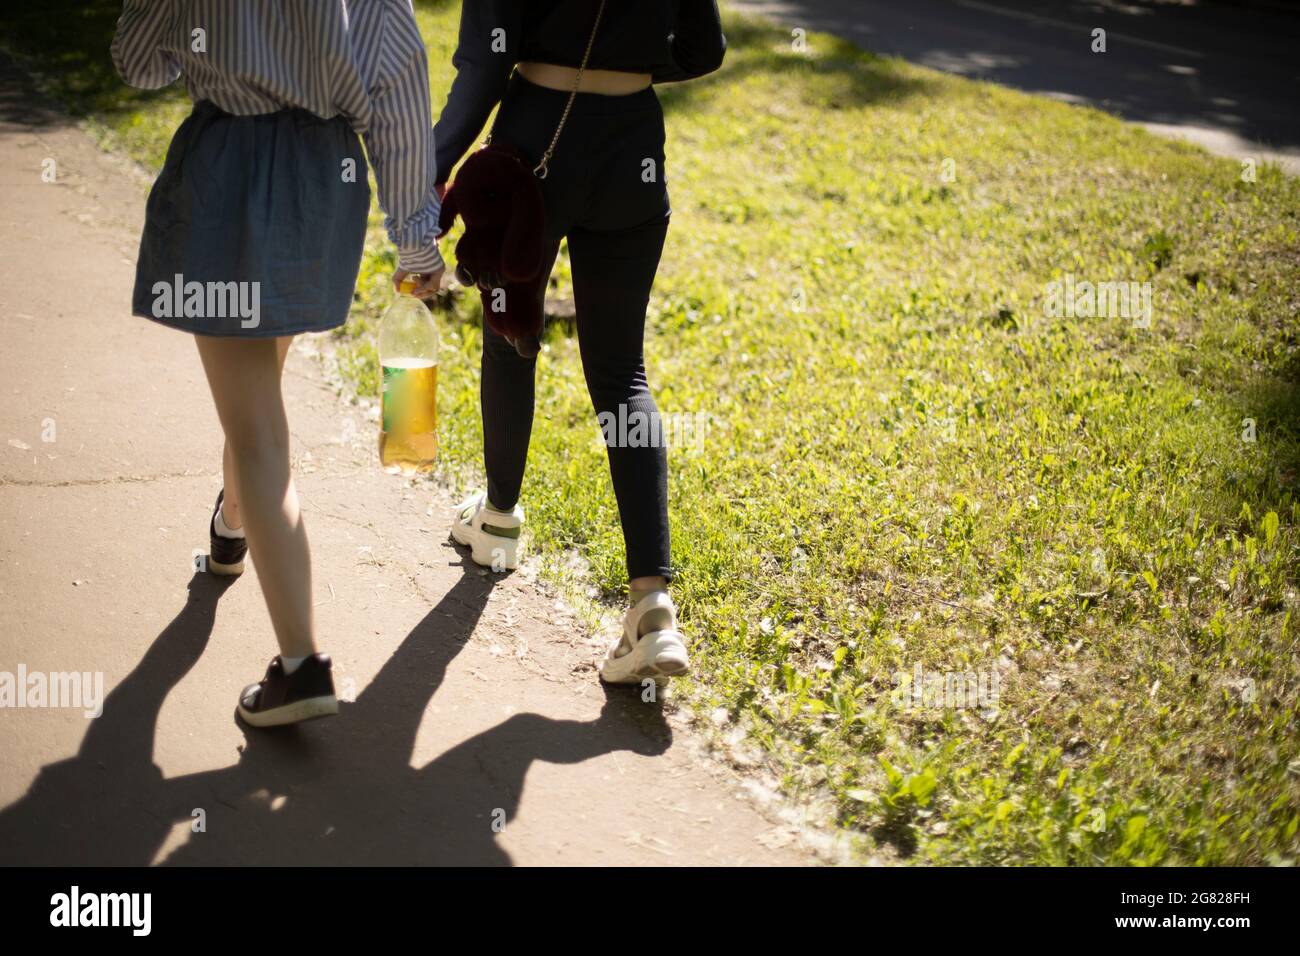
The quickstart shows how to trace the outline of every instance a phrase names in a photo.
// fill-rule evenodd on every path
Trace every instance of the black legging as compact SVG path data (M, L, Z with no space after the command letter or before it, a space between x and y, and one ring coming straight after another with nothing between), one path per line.
M625 540L629 578L671 574L667 497L667 458L658 410L648 387L643 358L645 312L667 230L669 207L663 167L664 133L662 110L652 88L629 96L578 95L542 184L548 223L543 267L549 272L563 236L568 239L580 352L589 393L596 411L636 423L638 411L653 425L646 433L661 436L656 443L616 441L608 445L610 468ZM513 346L484 325L481 388L485 457L489 501L498 508L512 508L519 498L533 419L535 359L522 358ZM492 133L493 143L509 143L536 161L553 135L568 94L534 85L515 74L504 97Z

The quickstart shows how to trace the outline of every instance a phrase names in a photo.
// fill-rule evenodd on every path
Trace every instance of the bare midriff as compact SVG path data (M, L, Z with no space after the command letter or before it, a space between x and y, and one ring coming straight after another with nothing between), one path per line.
M636 93L651 85L652 74L593 69L587 69L582 72L578 92L617 96ZM578 71L575 67L533 62L520 62L516 68L524 78L535 85L567 92L573 90Z

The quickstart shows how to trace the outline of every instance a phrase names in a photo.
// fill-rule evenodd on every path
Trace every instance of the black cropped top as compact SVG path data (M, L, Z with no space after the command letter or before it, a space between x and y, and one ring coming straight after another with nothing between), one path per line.
M579 67L596 15L600 0L463 0L458 46L452 60L458 71L434 131L438 182L444 182L480 132L493 108L501 99L514 66L520 62L537 62ZM656 83L690 79L712 72L721 65L726 46L716 0L607 0L588 64L588 68L650 74Z

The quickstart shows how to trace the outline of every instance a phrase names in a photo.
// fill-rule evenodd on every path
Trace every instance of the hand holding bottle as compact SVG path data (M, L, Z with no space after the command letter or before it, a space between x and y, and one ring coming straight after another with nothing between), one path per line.
M441 287L445 269L441 268L433 272L425 273L416 273L401 269L394 270L392 281L394 290L400 294L409 294L417 298L426 300L435 298ZM409 279L415 282L414 287L408 292L401 286Z

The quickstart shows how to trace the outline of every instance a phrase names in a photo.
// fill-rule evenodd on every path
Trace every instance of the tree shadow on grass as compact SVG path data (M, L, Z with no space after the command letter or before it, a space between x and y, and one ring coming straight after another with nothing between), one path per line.
M367 864L504 865L512 861L495 839L517 812L527 771L535 760L572 764L621 749L651 756L665 751L672 737L660 710L643 706L636 694L610 690L600 716L592 721L555 720L535 713L518 714L464 741L421 768L409 764L421 718L453 659L471 636L493 586L489 580L467 572L407 636L354 704L344 704L340 718L273 730L250 730L238 764L168 779L152 759L156 721L166 695L198 661L212 632L217 604L230 582L196 573L185 606L155 640L135 669L112 691L75 757L45 766L22 798L0 812L0 864L149 865L177 824L193 823L193 810L203 809L206 828L165 858L165 864Z
M925 94L930 83L914 76L904 76L897 63L864 51L849 41L829 36L818 36L813 57L794 50L788 28L754 19L727 22L728 50L722 67L716 72L694 80L656 85L656 91L666 115L689 109L709 110L707 98L717 87L741 83L753 76L768 76L784 85L799 85L816 98L809 106L834 110L858 108L877 102ZM763 102L751 104L754 111L763 112Z
M1206 129L1286 148L1300 143L1300 127L1283 91L1295 82L1287 65L1297 27L1295 4L1249 4L1249 11L1227 2L1171 3L1152 0L1106 3L1077 0L1048 4L1031 0L1002 0L998 3L929 4L853 3L831 0L787 0L776 13L791 24L838 33L882 53L933 69L1103 109L1133 121ZM1112 43L1105 68L1098 68L1089 42L1093 28L1110 30ZM947 16L933 15L942 6Z

